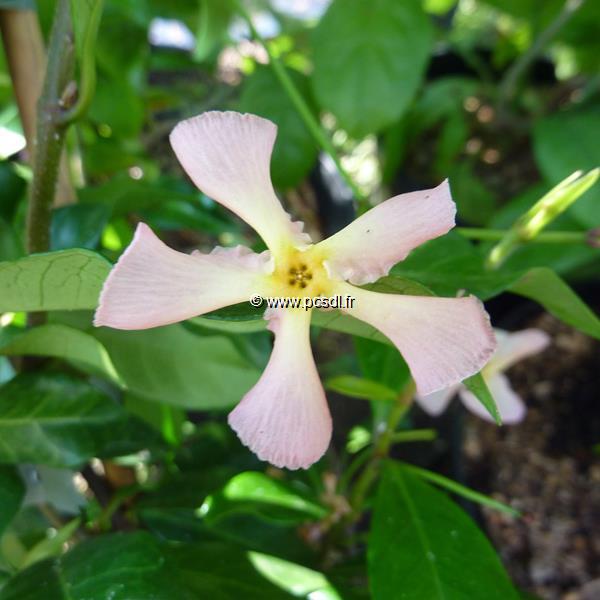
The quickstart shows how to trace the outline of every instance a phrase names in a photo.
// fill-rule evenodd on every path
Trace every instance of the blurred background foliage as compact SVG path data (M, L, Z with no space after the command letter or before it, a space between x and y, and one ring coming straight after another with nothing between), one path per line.
M167 141L176 122L207 110L235 110L263 115L279 125L271 172L280 197L316 240L337 230L355 216L356 190L361 210L395 194L433 186L449 176L461 226L506 230L553 186L577 170L589 171L600 164L600 3L590 0L260 0L243 2L270 54L281 62L312 115L323 125L358 190L347 187L330 156L323 152L270 66L265 46L254 39L237 4L228 0L105 0L95 51L98 83L88 112L67 132L66 167L73 195L59 187L51 228L51 251L81 248L64 256L59 270L52 258L23 258L27 189L32 175L6 57L0 52L0 261L1 294L0 369L0 566L0 599L55 598L280 598L518 598L486 538L454 503L397 460L386 465L376 497L369 496L360 511L375 507L371 522L349 504L354 478L390 411L389 397L397 397L408 381L407 367L394 349L365 333L326 319L314 329L319 367L331 390L357 399L333 405L336 430L331 452L310 471L289 473L265 466L239 444L225 423L225 414L257 379L270 353L270 340L257 313L244 309L154 330L129 332L91 328L91 311L109 267L131 240L136 222L145 221L171 246L181 250L244 243L260 250L262 243L246 226L199 191L184 176ZM393 270L396 277L414 279L443 296L466 290L488 301L508 291L535 300L559 319L598 339L600 322L573 290L590 299L598 289L600 188L596 185L550 224L547 231L581 233L579 244L536 243L521 245L496 272L483 267L494 241L473 242L457 232L426 244ZM0 9L35 9L46 41L55 9L53 0L0 0ZM16 266L47 274L43 291L35 279L25 282L16 301L9 290ZM431 453L421 441L419 453L396 448L394 456L431 466ZM47 324L26 331L24 311L50 311ZM83 287L70 285L63 270L79 274ZM24 361L39 361L35 370L16 375ZM409 415L401 428L414 428L419 419ZM334 330L355 334L354 342Z

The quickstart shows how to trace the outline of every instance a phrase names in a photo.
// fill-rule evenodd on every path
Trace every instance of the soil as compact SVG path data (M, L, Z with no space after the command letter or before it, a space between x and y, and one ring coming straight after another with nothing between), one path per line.
M600 343L545 314L526 324L548 331L554 342L544 353L516 365L508 372L512 385L528 405L528 415L519 426L497 428L474 417L466 417L463 448L466 459L466 480L468 484L512 505L523 513L522 519L514 519L486 509L483 514L484 526L514 581L521 589L547 600L592 600L600 597L600 461L597 453L600 440L600 411L598 407L600 384Z

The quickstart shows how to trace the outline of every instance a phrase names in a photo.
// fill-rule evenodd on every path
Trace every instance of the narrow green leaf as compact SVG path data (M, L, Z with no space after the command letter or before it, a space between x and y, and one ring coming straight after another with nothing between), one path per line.
M368 400L393 401L398 395L395 391L383 384L367 379L350 375L342 375L330 378L325 383L326 389L351 397Z
M92 309L96 307L101 287L110 270L111 264L95 252L79 249L68 250L32 255L13 261L0 263L0 312L64 310Z
M23 562L19 567L25 568L41 560L62 554L64 544L70 540L81 524L81 518L77 517L59 529L50 537L46 537L36 544L30 549L25 557Z
M501 425L502 423L501 417L494 399L481 373L478 373L466 379L461 382L466 386L468 390L472 392L485 408L495 421L497 425Z
M505 504L469 488L458 483L448 478L426 469L407 464L403 464L403 468L430 482L445 488L450 491L465 498L514 517L520 516L520 513L515 509Z
M443 493L432 487L396 463L387 462L376 498L368 549L368 562L371 588L373 600L386 600L401 597L407 600L441 600L471 598L485 598L491 600L516 600L518 596L507 576L498 557L487 539L466 514Z

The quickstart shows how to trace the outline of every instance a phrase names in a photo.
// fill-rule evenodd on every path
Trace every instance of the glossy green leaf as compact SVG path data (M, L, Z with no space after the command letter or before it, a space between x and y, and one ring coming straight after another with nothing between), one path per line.
M61 557L37 563L13 577L0 592L0 600L38 600L42 589L44 600L110 600L172 600L177 597L186 600L208 597L218 600L236 600L240 598L251 600L280 600L291 597L260 575L243 552L231 546L216 543L169 545L160 543L147 532L107 534L86 540Z
M64 310L91 309L96 307L102 285L110 269L110 263L96 253L87 250L73 249L32 255L13 261L0 263L0 312Z
M100 374L116 382L121 381L106 350L99 341L92 336L80 330L61 324L47 324L32 329L26 330L4 343L0 343L0 354L11 356L45 356L65 359L76 365L81 365L95 373Z
M124 422L125 415L121 408L103 393L83 381L60 374L20 374L0 388L0 463L12 463L29 462L61 467L78 466L112 444L118 454L119 445L127 444L127 438L120 440L119 435L125 432L119 428ZM116 439L111 441L113 435Z
M432 29L428 18L423 11L420 0L335 0L314 31L312 38L312 48L315 72L312 81L316 97L322 107L335 115L341 126L357 137L378 131L400 118L417 91L427 63L432 43Z
M372 380L350 375L342 375L327 379L325 385L326 389L351 397L370 400L393 401L397 396L397 392L387 386Z
M21 478L16 470L12 467L4 466L0 466L0 537L17 512L25 494L25 487Z
M516 600L518 596L507 576L497 555L484 535L465 513L444 494L429 485L396 463L387 462L376 498L368 549L368 559L371 591L374 600L384 600L401 597L407 600L448 600L484 597L491 600Z
M51 233L52 250L59 250L71 248L82 248L93 249L97 246L104 228L110 216L110 208L103 204L76 204L55 209L52 214Z
M106 348L117 371L128 389L144 398L182 407L198 409L225 409L237 403L242 397L258 380L260 373L250 362L243 357L230 340L222 336L205 336L195 335L179 324L140 331L122 331L104 328L94 330L94 334Z
M237 475L228 482L218 494L212 495L205 505L206 509L202 516L209 519L215 519L222 515L225 510L232 511L258 511L268 517L277 519L279 514L283 515L282 521L291 513L294 518L302 520L323 518L328 513L326 509L306 496L306 491L302 492L293 489L288 483L275 480L263 473L251 471L247 471Z
M253 113L271 120L277 124L277 137L272 157L271 166L272 178L277 187L285 189L293 187L302 181L316 161L318 148L306 126L286 94L281 87L270 68L266 66L259 66L253 74L245 81L238 108L242 112ZM287 70L296 87L306 100L308 97L308 80L297 71Z

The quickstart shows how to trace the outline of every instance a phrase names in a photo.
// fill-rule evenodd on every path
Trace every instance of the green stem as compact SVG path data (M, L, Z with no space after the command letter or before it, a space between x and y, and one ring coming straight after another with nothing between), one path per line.
M379 474L381 463L388 455L394 440L394 435L399 424L411 406L415 391L412 379L399 396L388 417L385 430L377 440L374 447L370 462L366 466L353 488L350 498L350 505L352 509L350 516L351 521L357 520L361 515L368 493Z
M588 232L570 231L554 231L550 232L542 232L530 241L539 243L570 244L586 243L588 236ZM508 230L487 229L483 228L458 227L454 230L465 238L484 241L498 241L503 239L506 235Z
M547 44L560 30L570 19L573 15L581 6L585 0L567 0L561 10L545 29L539 35L529 49L517 59L506 73L499 85L498 92L498 101L497 105L499 112L503 111L504 107L512 98L517 85L520 79L526 70L537 57Z
M61 113L70 100L68 93L74 67L74 49L72 41L71 18L69 0L58 0L49 43L47 68L42 92L38 105L37 132L33 175L26 227L26 239L28 253L36 253L48 251L50 246L50 232L51 210L56 190L61 153L64 144L65 128L60 122Z
M364 209L367 199L344 168L333 144L318 122L302 96L297 89L280 60L273 53L267 43L254 26L250 15L239 0L234 0L239 12L247 22L253 38L264 47L269 59L269 63L277 79L316 142L333 160L340 174L353 193L361 209Z
M413 429L415 430L400 431L391 435L391 444L424 441L431 441L436 439L438 433L433 429Z

